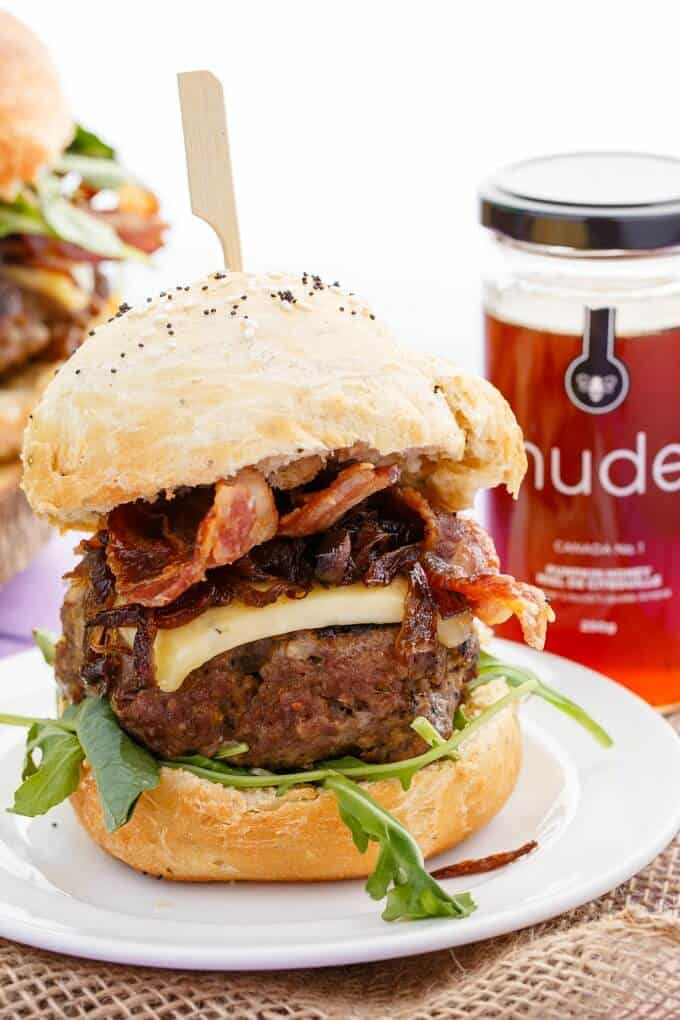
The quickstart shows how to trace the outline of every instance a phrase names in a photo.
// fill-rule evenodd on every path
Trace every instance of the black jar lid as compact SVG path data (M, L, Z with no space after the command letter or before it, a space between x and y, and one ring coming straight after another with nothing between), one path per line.
M480 217L483 225L513 239L539 245L598 251L610 250L639 251L680 246L680 158L640 153L585 152L539 157L506 167L485 183L480 192Z

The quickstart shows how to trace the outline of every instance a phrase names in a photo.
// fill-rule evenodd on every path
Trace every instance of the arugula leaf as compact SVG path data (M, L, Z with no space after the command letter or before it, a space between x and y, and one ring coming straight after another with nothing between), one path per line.
M84 757L82 748L77 736L51 721L35 722L28 732L26 751L22 776L24 781L15 793L13 806L9 809L12 813L32 817L45 813L71 795L77 788L80 776L80 767ZM40 751L42 756L38 763L34 756L36 751Z
M67 153L62 154L54 169L59 173L75 173L84 181L99 190L104 189L118 190L124 183L130 180L130 174L114 160L83 155Z
M507 707L511 703L533 693L537 682L537 678L527 678L523 684L517 686L476 716L463 730L457 731L448 739L415 757L394 763L373 765L361 762L357 767L341 768L342 774L353 778L365 779L392 778L401 768L413 774L429 764L442 758L449 757L465 742L488 722L492 718Z
M80 743L94 774L107 831L112 832L127 822L141 793L157 786L160 778L159 762L146 750L132 740L121 728L108 702L98 697L88 697L81 704L77 720L77 730Z
M100 698L88 697L79 706L69 706L59 720L41 719L3 714L0 723L29 727L22 778L24 782L15 793L14 813L31 816L42 814L74 792L78 785L81 763L86 756L94 774L107 831L114 831L128 821L138 798L143 791L154 787L159 783L160 767L158 761L147 751L135 743L121 728L108 702ZM39 762L34 758L37 750L43 755Z
M427 743L432 747L437 747L443 745L446 741L431 723L424 716L417 716L411 724L411 728ZM457 760L460 756L455 752L451 752L449 756L452 760Z
M378 843L380 850L376 867L366 882L366 890L373 899L382 899L387 895L387 904L382 916L384 920L414 920L435 917L463 918L469 915L477 907L468 892L451 897L424 869L422 852L406 828L368 795L366 791L350 780L338 774L325 779L323 786L334 793L342 820L348 827L359 852L364 853L371 841Z
M457 706L454 716L453 725L455 730L463 730L470 723L472 718L468 713L464 705L462 703Z
M400 760L392 763L377 765L368 764L357 758L349 757L322 762L317 767L322 768L345 775L359 776L363 779L377 778L382 779L398 779L403 790L407 791L410 787L414 776L421 767L418 757Z
M201 778L208 779L221 785L242 788L260 788L268 786L296 785L323 781L328 775L330 770L317 768L297 773L277 773L234 766L198 755L172 759L162 759L159 764L164 767L187 770Z
M246 753L249 749L248 744L232 741L224 744L218 749L214 756L214 759L220 761Z
M34 629L32 633L35 642L42 654L45 661L48 665L54 665L55 659L56 645L58 638L49 631L40 629Z
M0 713L0 724L11 725L30 729L36 723L51 723L58 724L57 720L42 719L37 717L31 717L7 713Z
M144 253L122 242L113 228L107 223L73 204L62 195L58 178L52 175L44 175L37 185L40 208L45 220L53 232L62 239L104 257L114 259L133 258L145 261L147 257Z
M354 756L347 755L340 758L324 760L318 763L317 767L342 772L347 769L356 767L365 764L362 760Z
M45 725L50 724L58 727L68 732L76 732L76 727L73 712L78 712L77 706L69 706L60 719L52 719L29 716L25 716L7 713L0 713L0 724L11 725L30 729L33 725L37 723Z
M96 158L115 159L115 150L96 135L79 124L77 124L74 137L67 149L66 152Z
M488 653L481 651L479 661L478 676L468 684L469 689L473 689L496 678L503 678L510 687L516 687L530 680L534 683L534 693L570 717L582 726L604 747L611 747L613 743L611 736L578 704L545 683L530 670L503 662Z
M245 767L229 765L216 758L212 758L199 754L193 755L187 755L178 757L170 762L162 761L161 764L166 765L175 765L190 766L195 769L206 770L216 772L226 776L253 776L255 770ZM269 775L274 775L274 773L266 773ZM264 775L264 770L257 770L262 772Z

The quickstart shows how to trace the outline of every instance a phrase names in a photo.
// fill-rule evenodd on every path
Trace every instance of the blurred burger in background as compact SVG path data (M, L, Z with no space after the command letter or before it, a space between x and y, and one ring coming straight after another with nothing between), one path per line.
M115 285L116 265L129 260L143 260L161 246L164 227L154 194L139 184L118 162L114 150L93 133L74 123L46 48L34 34L8 13L0 11L0 583L24 567L47 535L45 526L33 517L21 491L19 456L23 430L41 390L62 361L70 356L96 324L120 313Z

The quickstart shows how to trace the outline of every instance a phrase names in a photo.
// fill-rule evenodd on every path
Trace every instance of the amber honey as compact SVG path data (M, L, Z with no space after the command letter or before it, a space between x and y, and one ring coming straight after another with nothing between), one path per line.
M627 394L618 406L593 413L573 402L565 384L570 366L584 356L584 335L559 333L507 322L485 315L487 374L509 401L525 434L529 469L517 503L499 489L490 494L490 527L506 570L543 588L550 597L558 619L550 628L546 649L583 663L612 677L660 708L680 703L680 327L616 337L616 357L627 377ZM602 380L594 388L594 406L606 398ZM508 624L504 636L520 639L518 629Z

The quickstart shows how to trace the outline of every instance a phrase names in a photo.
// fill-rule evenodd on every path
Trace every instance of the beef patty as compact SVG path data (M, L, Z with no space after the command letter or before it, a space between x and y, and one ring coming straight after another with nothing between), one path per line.
M398 625L366 625L301 631L255 642L219 655L192 672L176 693L165 693L156 687L142 686L135 675L131 653L121 645L118 668L105 687L83 686L80 674L82 663L83 599L78 586L71 587L62 615L64 637L57 647L57 678L70 699L76 701L89 692L107 694L123 728L162 758L197 753L212 756L223 742L235 740L247 743L250 751L232 762L273 769L304 767L327 758L353 754L368 762L396 761L423 752L427 747L409 725L417 715L425 716L444 738L450 736L463 684L475 674L479 646L474 633L455 650L438 645L435 652L405 665L394 653Z
M33 358L38 356L41 360L56 361L68 358L83 341L91 324L101 313L106 304L109 291L108 283L99 271L95 271L95 289L87 306L79 311L67 311L47 297L23 288L2 277L0 267L0 377L8 374Z

